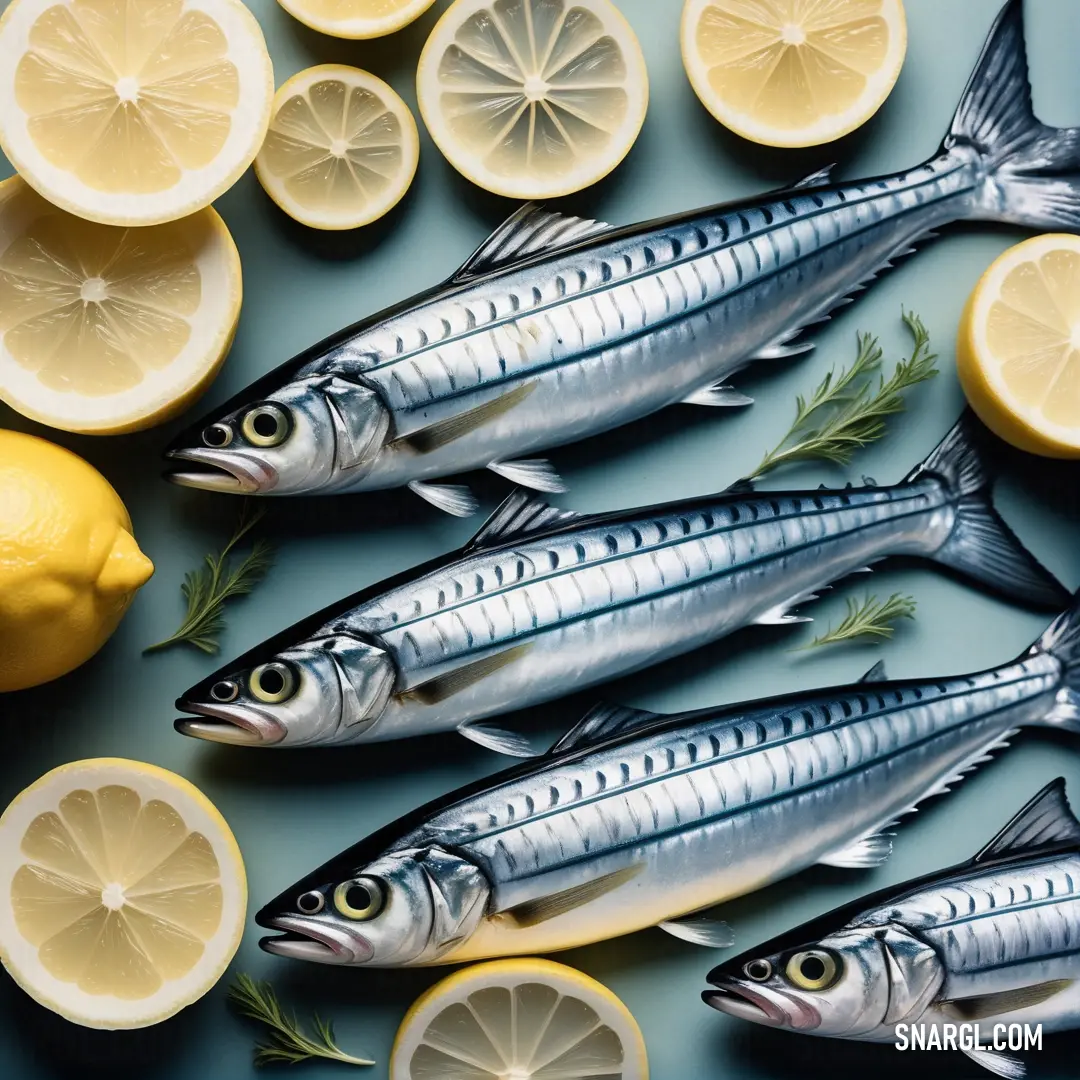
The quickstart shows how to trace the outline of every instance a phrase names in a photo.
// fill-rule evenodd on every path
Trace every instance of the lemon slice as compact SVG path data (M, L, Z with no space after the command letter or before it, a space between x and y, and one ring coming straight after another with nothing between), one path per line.
M474 183L491 192L517 199L541 199L564 195L594 184L613 170L632 148L644 121L648 102L648 77L642 50L629 24L609 0L456 0L436 25L421 55L417 76L419 107L433 140L454 167Z
M397 1034L390 1061L390 1080L575 1080L592 1076L600 1080L648 1080L647 1054L640 1029L623 1003L604 986L570 967L542 960L513 958L464 969L438 983L412 1006Z
M0 184L0 397L21 413L47 425L76 432L110 434L140 429L163 421L185 409L211 383L229 349L239 316L242 290L239 254L223 221L211 207L181 221L137 230L86 222L48 203L16 176Z
M968 301L959 329L957 355L959 379L973 409L988 427L1012 445L1035 454L1060 458L1080 458L1080 238L1064 234L1049 234L1027 240L1007 250L984 273Z
M18 795L0 818L0 954L9 973L36 1001L74 1022L97 1028L137 1028L160 1022L201 997L219 980L238 947L245 919L246 881L241 854L226 822L205 796L185 779L152 765L119 759L97 759L75 762L52 770Z
M363 39L379 37L395 32L415 20L432 6L435 0L278 0L279 4L295 18L315 30L338 38Z
M268 137L254 164L262 187L283 210L299 222L325 231L357 228L383 216L401 200L413 182L419 158L419 140L416 124L406 104L386 82L362 70L342 65L321 65L304 70L286 82L276 94Z
M88 220L120 225L148 225L174 220L201 209L234 184L255 157L266 131L273 89L272 66L259 25L240 0L65 0L13 0L0 21L0 145L20 173L50 201Z
M724 125L750 141L777 147L805 147L833 141L863 125L884 103L899 76L908 44L903 0L688 0L683 11L681 38L683 62L694 89L706 108Z

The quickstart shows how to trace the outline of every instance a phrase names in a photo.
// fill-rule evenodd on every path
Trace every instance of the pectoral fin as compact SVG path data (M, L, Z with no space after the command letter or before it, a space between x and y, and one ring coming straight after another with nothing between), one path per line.
M538 383L536 379L518 385L500 396L461 413L436 422L393 440L392 447L406 446L421 454L431 453L501 417L525 400L535 389Z
M459 733L466 738L483 747L497 753L518 758L531 758L543 756L543 753L535 750L524 736L490 725L474 722L461 724L458 728Z
M567 890L521 904L502 913L507 918L520 928L532 927L573 911L616 890L637 876L642 870L640 864L618 870L612 873Z
M457 517L469 517L478 509L478 502L467 486L437 484L421 481L412 481L407 486L412 492L442 511Z
M962 1051L973 1061L994 1074L1007 1080L1019 1080L1026 1076L1026 1066L1020 1061L1003 1053L988 1049L965 1048L961 1046Z
M1039 1004L1053 997L1072 986L1073 980L1063 979L1049 981L1002 992L944 1002L941 1005L959 1020L972 1021L1001 1016Z
M735 936L729 924L723 921L699 915L691 915L675 920L669 920L658 924L660 929L683 941L709 948L727 948L734 944Z
M435 705L465 690L498 671L520 659L530 650L531 644L527 643L481 659L453 670L403 692L398 696L403 700L411 700L426 705Z

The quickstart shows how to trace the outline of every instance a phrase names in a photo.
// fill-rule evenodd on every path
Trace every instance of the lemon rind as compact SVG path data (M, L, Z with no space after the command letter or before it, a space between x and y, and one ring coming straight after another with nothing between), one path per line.
M294 0L278 0L279 5L291 16L309 28L325 35L347 40L367 40L386 36L402 29L418 19L432 7L436 0L417 0L401 12L378 19L321 19L305 10L302 3L298 3Z

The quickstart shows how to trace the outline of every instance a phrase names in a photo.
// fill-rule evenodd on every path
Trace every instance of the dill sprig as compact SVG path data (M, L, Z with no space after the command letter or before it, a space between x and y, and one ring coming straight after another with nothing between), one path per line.
M917 604L912 596L895 593L882 603L876 596L868 594L860 601L852 597L846 599L847 611L846 616L834 630L831 626L828 631L817 637L802 649L807 649L865 638L869 638L878 641L891 639L895 631L894 623L902 619L914 619Z
M254 1059L256 1066L280 1062L293 1064L312 1058L324 1058L358 1066L373 1066L375 1061L346 1054L336 1043L332 1025L315 1014L312 1023L315 1033L313 1037L304 1033L293 1016L284 1012L270 983L254 981L248 974L240 974L228 992L229 998L243 1015L262 1023L272 1029L269 1043L256 1045Z
M263 578L273 562L273 548L267 541L257 538L248 554L233 567L229 558L236 547L265 515L265 509L251 510L245 499L233 535L219 554L205 556L203 565L185 575L181 590L187 605L187 612L181 625L171 636L144 649L145 654L183 643L187 643L211 655L219 650L218 636L225 627L224 604L231 598L250 593L256 584Z
M775 449L767 453L751 478L755 479L782 465L800 461L825 460L840 465L849 464L855 452L880 438L885 433L887 417L905 410L904 391L938 374L934 365L937 355L931 351L929 334L918 315L905 311L901 317L913 337L913 347L910 359L901 360L889 379L880 373L883 352L876 337L864 332L857 334L858 350L855 362L837 375L834 369L828 373L809 398L798 396L795 422Z

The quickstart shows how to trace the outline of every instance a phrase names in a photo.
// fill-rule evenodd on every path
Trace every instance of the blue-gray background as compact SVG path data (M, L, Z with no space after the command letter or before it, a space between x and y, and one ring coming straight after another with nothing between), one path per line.
M211 746L173 734L173 699L214 665L191 649L143 658L141 648L173 630L181 614L179 581L229 533L237 505L227 497L184 491L161 482L158 455L171 429L118 438L79 438L42 429L0 407L0 423L50 437L90 459L118 489L131 511L140 544L158 567L118 632L96 659L56 684L1 699L0 806L51 766L83 757L118 754L172 768L202 787L230 821L247 861L252 910L318 862L420 803L503 766L499 758L452 736L345 751L260 751ZM977 224L956 229L903 265L818 335L815 354L737 380L759 403L741 414L683 408L552 455L572 489L559 504L585 510L625 507L714 491L750 469L787 428L795 394L809 389L830 366L851 360L856 329L879 333L891 362L907 349L900 308L922 315L941 353L940 378L911 395L911 411L848 471L812 467L775 478L774 484L838 482L863 474L894 481L933 446L962 409L952 347L962 305L983 269L1023 232ZM776 187L836 160L842 177L865 176L911 166L936 150L997 7L993 0L907 0L910 46L899 84L876 118L839 144L805 151L773 151L748 144L720 129L694 97L679 60L679 0L615 0L639 33L653 88L645 130L625 163L603 185L566 201L566 209L621 224ZM217 204L239 245L244 267L245 304L235 347L204 404L217 403L325 334L443 279L514 207L460 179L422 132L421 166L412 192L385 220L353 234L319 234L291 222L269 201L250 173ZM814 605L819 627L841 615L845 593L904 590L918 598L918 617L885 646L792 653L812 629L755 630L604 689L610 699L670 711L853 679L883 654L894 677L958 673L1010 659L1039 634L1045 620L1003 605L922 566L888 567ZM713 1013L697 997L716 956L652 931L568 953L561 958L605 982L628 1003L644 1031L656 1080L722 1077L831 1078L840 1070L916 1070L933 1077L988 1075L955 1053L905 1054L774 1033ZM232 606L222 647L225 658L341 596L463 543L479 523L452 520L406 495L274 502L263 529L279 546L277 566L256 593ZM742 947L875 887L968 858L1042 783L1064 773L1080 806L1080 747L1067 738L1024 732L1013 749L902 825L892 861L873 873L818 868L726 907ZM0 1070L11 1079L121 1074L176 1080L249 1076L254 1028L227 1010L223 984L180 1016L148 1031L110 1034L73 1027L37 1006L0 974ZM257 948L259 929L251 924L232 970L272 978L287 1005L333 1018L343 1044L379 1060L367 1075L383 1080L394 1031L411 1001L441 973L343 971L268 957ZM368 43L337 41L304 28L270 0L249 0L270 44L278 84L312 63L341 62L367 68L388 80L415 109L414 70L422 44L447 0L398 35ZM1052 467L1029 459L1009 465L998 489L1000 505L1025 540L1073 588L1080 582L1080 467ZM1073 0L1027 0L1027 24L1037 111L1058 126L1080 123L1080 6ZM1054 1037L1029 1061L1035 1078L1074 1076L1080 1034ZM522 722L551 731L567 725L594 700L588 696L534 710ZM310 1080L345 1075L342 1065L298 1065ZM506 491L500 480L478 482L488 508Z

